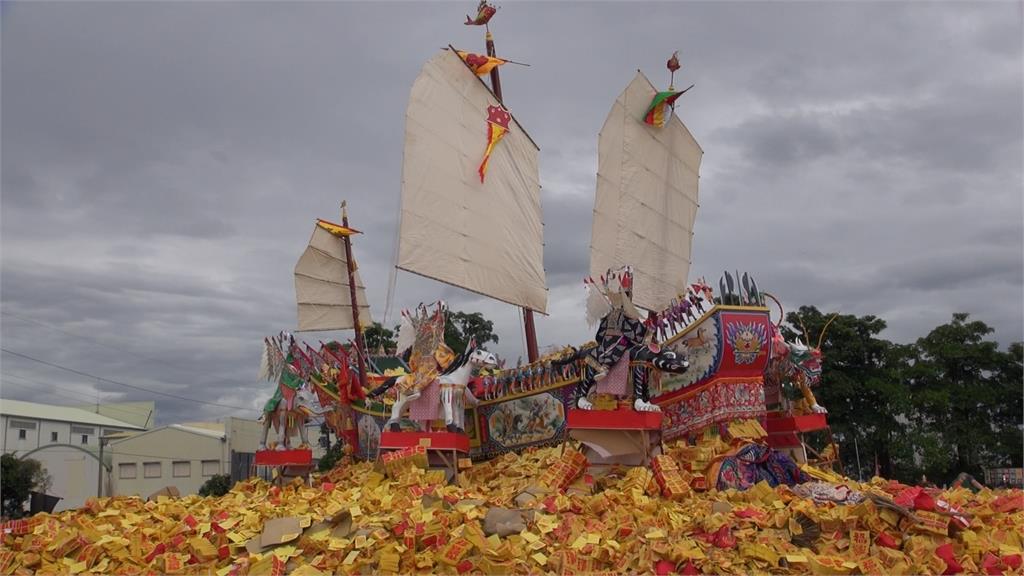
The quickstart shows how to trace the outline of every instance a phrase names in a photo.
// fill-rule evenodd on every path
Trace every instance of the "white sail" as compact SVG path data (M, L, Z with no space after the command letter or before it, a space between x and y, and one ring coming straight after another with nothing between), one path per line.
M546 311L547 291L543 261L543 227L539 191L538 148L514 118L507 133L494 147L483 184L477 172L488 141L488 106L500 104L493 94L453 51L445 50L428 61L413 85L406 115L398 268L542 313Z
M301 256L294 269L295 279L296 299L298 306L298 331L354 329L347 261L343 239L316 224L308 246ZM368 326L372 321L364 287L357 270L354 274L360 326Z
M629 265L634 271L633 301L636 305L649 310L662 310L680 293L685 291L690 264L692 232L698 206L699 169L703 151L685 126L674 113L664 128L647 125L643 120L649 106L657 91L644 75L640 71L615 102L600 133L598 172L591 245L591 275L595 278L609 269Z

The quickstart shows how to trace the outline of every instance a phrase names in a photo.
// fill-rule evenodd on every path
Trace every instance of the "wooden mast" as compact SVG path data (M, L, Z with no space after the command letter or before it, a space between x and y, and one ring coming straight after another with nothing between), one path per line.
M355 336L355 341L360 382L361 387L365 389L367 384L366 368L364 358L364 352L365 346L362 331L359 320L355 276L354 278L355 265L352 254L350 235L346 234L342 237L344 245L347 264L348 279ZM341 206L342 224L345 228L349 228L347 213L346 201L342 201Z
M539 358L538 348L535 330L533 311L527 308L522 308L524 323L528 361L532 363ZM490 72L490 76L492 91L500 103L504 105L502 96L499 72L499 66L494 66ZM485 24L486 35L485 40L486 52L489 57L497 57L492 34L489 30L489 25Z

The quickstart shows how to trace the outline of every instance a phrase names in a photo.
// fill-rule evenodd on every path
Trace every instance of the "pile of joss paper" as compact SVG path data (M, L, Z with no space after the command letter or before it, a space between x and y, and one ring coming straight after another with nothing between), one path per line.
M771 487L762 482L745 491L690 488L673 487L671 499L661 492L666 477L694 478L687 463L665 460L694 452L694 447L670 445L656 467L589 470L574 449L544 448L503 456L461 471L457 482L446 484L444 471L424 469L411 460L408 466L345 462L306 486L300 479L280 487L256 479L240 482L224 497L157 497L153 502L131 497L91 499L84 508L5 524L0 560L1 574L142 574L293 575L394 573L503 574L651 573L658 574L1022 574L1021 528L1024 524L1024 493L1018 490L929 490L876 478L862 484L830 472L804 468L815 478L813 483Z

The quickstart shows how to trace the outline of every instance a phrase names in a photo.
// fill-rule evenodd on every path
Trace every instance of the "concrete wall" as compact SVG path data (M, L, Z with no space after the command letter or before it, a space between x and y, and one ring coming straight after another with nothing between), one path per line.
M49 494L61 498L54 510L58 512L83 506L87 498L97 495L99 478L98 461L99 443L98 434L103 431L111 432L129 429L103 428L99 426L4 415L0 415L0 423L3 452L21 457L27 456L41 462L51 479ZM87 429L92 430L92 434L86 435L86 442L82 443L81 432ZM34 425L34 429L15 427L19 423ZM25 430L25 439L19 439L21 429ZM104 494L109 494L109 486L104 486ZM52 440L54 432L58 439ZM73 428L79 432L72 433Z
M259 443L262 436L262 421L229 417L224 420L225 429L228 433L229 449L237 452L256 453ZM326 450L319 446L320 428L319 424L307 426L307 435L313 450L313 458L320 458ZM272 428L268 436L268 441L274 441L277 437ZM297 445L300 440L297 435L293 439L293 444Z
M226 441L206 434L199 434L172 427L165 427L136 435L130 438L113 443L109 446L112 462L111 481L115 495L137 495L143 498L167 486L174 486L184 495L197 493L199 489L211 476L229 472L229 455Z

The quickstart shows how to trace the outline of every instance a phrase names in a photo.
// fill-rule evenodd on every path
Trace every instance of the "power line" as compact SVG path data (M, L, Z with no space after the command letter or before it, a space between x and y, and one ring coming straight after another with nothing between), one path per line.
M20 320L36 324L62 333L71 336L91 341L94 343L119 352L123 352L145 360L155 362L176 369L181 373L183 368L180 363L174 363L144 355L127 349L108 344L94 337L75 333L63 329L48 323L18 315L7 311L0 310L0 315L8 316ZM222 379L212 381L234 385L237 383Z
M144 392L184 401L236 410L249 411L257 411L252 408L247 408L200 400L158 391L98 376L53 363L30 356L9 350L5 348L0 348L0 351L22 358L79 375L116 385L122 386Z
M102 401L94 397L65 386L31 379L19 374L14 374L0 370L0 375L9 378L16 378L20 380L24 380L28 383L6 381L7 385L29 387L30 385L41 386L51 386L58 389L65 390L65 396L54 393L49 393L51 394L72 400L79 404L78 406L70 406L70 408L76 408L90 412L89 408L86 408L84 402L66 395L70 394L89 400L89 406L92 407L98 404L105 410L114 410L126 414L130 414L134 416L145 415L141 411L129 409L109 404L102 404ZM233 411L212 416L218 418L231 415ZM119 393L101 393L104 394L121 394Z
M80 408L86 400L81 399L85 396L80 394L81 397L75 397L68 395L76 393L68 391L63 393L58 392L48 391L46 396L55 396L70 400L80 404L77 406L69 406L73 408ZM38 384L31 382L20 382L12 381L5 379L14 375L5 375L0 381L7 386L21 387L27 389L34 389ZM125 413L138 414L132 411L122 409L118 411ZM89 400L95 400L93 397ZM112 407L109 409L117 409Z
M95 406L96 402L94 397L90 397L84 394L54 385L50 385L65 391L63 393L48 391L46 395L56 396L76 402L77 405L68 407L79 409L87 412L96 413L85 407L85 400L82 398L87 398L91 406ZM9 386L21 387L27 389L32 389L43 384L29 380L13 374L5 374L0 381ZM144 412L115 406L99 403L106 410L114 411L138 417L148 415ZM2 379L15 377L25 381L25 383L12 381ZM69 394L74 394L80 397L69 396Z
M35 324L75 337L91 341L97 344L116 351L130 354L146 360L159 363L174 368L181 368L181 366L156 358L151 357L123 348L118 347L108 344L93 336L88 336L68 331L61 328L45 322L25 317L5 311L0 310L0 315L7 316L26 322Z

